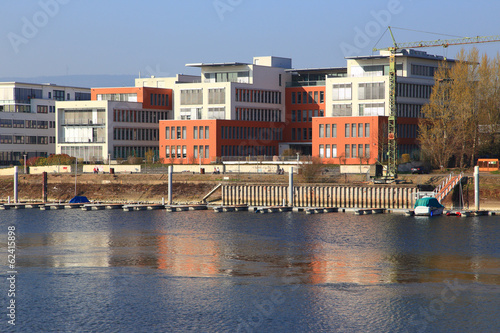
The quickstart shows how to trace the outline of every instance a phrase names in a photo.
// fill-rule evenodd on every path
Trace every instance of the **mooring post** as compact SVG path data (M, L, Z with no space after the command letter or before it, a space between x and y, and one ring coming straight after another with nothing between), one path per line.
M479 198L479 166L475 166L474 169L474 181L475 187L474 185L475 191L475 210L478 211L479 211L480 207Z
M18 166L15 166L14 169L14 203L18 203Z
M288 194L288 202L290 207L293 207L294 203L294 199L293 194L294 194L293 175L293 171L294 173L293 167L290 167L289 173L289 177Z
M171 205L172 205L172 180L173 166L169 166L168 169L168 204Z
M43 172L42 181L42 200L44 203L47 202L47 172Z

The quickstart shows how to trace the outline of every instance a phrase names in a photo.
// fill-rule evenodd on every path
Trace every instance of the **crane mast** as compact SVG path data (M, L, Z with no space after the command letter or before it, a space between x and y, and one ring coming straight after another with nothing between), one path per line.
M500 35L487 36L467 37L455 39L451 39L427 41L422 41L401 43L397 43L392 32L391 27L388 27L394 46L378 49L374 47L373 51L387 50L390 51L389 60L389 106L388 129L388 152L386 180L393 180L397 179L397 160L398 156L397 143L397 78L396 57L397 51L407 48L417 48L441 46L446 47L453 45L460 45L500 41Z

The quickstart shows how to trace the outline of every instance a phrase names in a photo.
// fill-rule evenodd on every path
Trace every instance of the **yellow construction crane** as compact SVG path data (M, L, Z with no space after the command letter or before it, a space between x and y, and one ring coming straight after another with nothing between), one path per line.
M432 47L439 46L446 47L454 45L460 45L491 42L496 42L500 41L500 35L488 36L466 37L454 39L450 39L397 43L392 32L391 27L388 27L394 46L383 48L374 48L373 51L387 50L390 51L389 60L389 102L390 114L388 120L388 161L386 179L394 181L397 177L397 160L398 156L397 149L397 102L396 98L397 86L396 53L402 49Z

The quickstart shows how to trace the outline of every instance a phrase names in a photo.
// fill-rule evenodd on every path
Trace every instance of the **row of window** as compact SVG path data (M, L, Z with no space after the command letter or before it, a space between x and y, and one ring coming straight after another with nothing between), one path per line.
M37 105L37 113L55 113L55 106Z
M0 112L7 112L26 113L31 113L31 107L30 105L14 104L10 104L8 105L0 105Z
M0 164L4 165L11 164L24 158L24 155L28 155L25 157L28 159L32 157L40 156L41 157L45 157L47 156L47 152L38 151L34 152L16 151L0 151ZM23 148L18 146L18 150ZM41 149L44 147L38 147Z
M118 110L114 109L113 112L113 122L123 122L146 123L156 123L162 120L166 120L168 115L168 111L159 111L137 110Z
M397 96L400 97L418 98L425 99L429 99L432 92L433 86L429 85L425 85L406 83L397 83Z
M251 90L253 89L236 89L235 96L235 102L249 102L258 103L277 104L281 104L281 92L279 91Z
M304 140L312 140L312 128L292 128L291 131L291 140L295 141L296 139L297 141Z
M55 128L55 121L25 120L0 119L0 128L21 128L40 129Z
M281 121L281 109L265 109L243 108L236 108L236 120L260 121L277 122Z
M3 144L42 144L55 143L55 136L29 136L7 135L0 135L0 143Z
M311 91L307 92L303 91L305 92L292 92L291 95L291 103L294 104L313 104L324 103L324 91Z
M320 144L319 147L319 158L334 158L338 157L351 158L360 158L370 159L370 144L345 144L344 150L344 154L339 156L337 150L337 146L338 145L334 144L330 146L329 144L325 145Z
M324 110L292 110L291 113L291 122L312 122L312 118L315 117L323 117L324 115Z
M160 94L152 93L154 94L150 94L150 105L159 106L169 106L169 95L165 94Z
M165 139L170 140L180 139L185 140L187 137L187 126L174 126L170 127L166 126L165 129ZM193 139L209 139L210 131L210 126L193 126Z
M187 146L185 145L179 146L181 145L173 146L175 145L170 146L168 144L165 148L165 155L167 159L186 159L188 156ZM192 156L195 158L199 158L199 157L207 159L210 158L210 150L208 145L202 146L203 145L198 146L196 144L193 148Z
M43 99L43 92L41 89L23 88L14 88L14 100L18 103L26 103L26 104L30 103L31 99ZM53 99L59 101L65 101L65 90L53 90L53 92L48 91L48 99ZM82 92L75 92L75 100L91 100L91 94ZM66 95L66 100L70 100L71 95L68 92Z
M432 66L418 65L412 64L411 67L411 74L414 75L425 76L429 77L433 77L438 68L439 67Z
M368 123L364 123L364 131L363 128L363 123L351 123L353 124L346 123L345 126L345 138L353 137L351 138L359 137L363 137L363 133L366 138L370 137L370 124Z
M244 156L271 156L276 155L276 146L259 146L237 145L223 145L221 148L221 157Z
M398 137L401 138L415 138L417 137L418 125L414 124L397 124L397 129Z
M283 140L283 132L281 128L272 128L250 127L228 126L221 126L221 139L225 139L232 140L230 139L243 140L258 140L262 141L267 140Z
M397 107L398 117L405 117L418 118L422 117L421 113L422 105L416 104L407 104L397 103Z
M113 139L116 140L153 141L158 141L158 129L133 128L114 128L113 133Z
M153 151L155 156L158 156L158 146L113 146L113 154L114 158L128 158L129 156L133 156L143 158L145 157L145 153L149 151ZM96 151L93 154L99 158L102 158L102 152ZM97 146L95 148L101 148L103 147ZM83 148L90 148L88 147L80 147ZM77 155L69 155L72 156L79 156ZM74 147L67 147L70 148L76 148ZM85 159L88 160L90 159Z
M385 99L385 82L373 82L371 83L358 83L358 100ZM352 83L344 83L342 84L334 84L332 92L332 100L336 101L339 100L352 100Z
M180 105L199 105L203 104L203 88L197 89L188 89L180 91L181 101ZM208 91L208 104L225 104L225 88L209 88Z

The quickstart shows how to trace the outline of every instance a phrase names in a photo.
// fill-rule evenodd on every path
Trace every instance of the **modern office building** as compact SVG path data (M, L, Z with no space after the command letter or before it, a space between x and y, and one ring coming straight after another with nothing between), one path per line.
M325 89L325 118L313 120L312 154L319 157L326 163L360 164L364 161L369 164L386 160L388 131L387 126L387 118L390 114L389 105L389 52L382 51L379 55L353 57L347 58L347 75L343 77L326 76ZM444 57L431 55L425 52L412 50L403 50L396 55L397 83L397 136L399 157L403 154L418 155L419 151L417 140L418 120L421 116L421 107L429 101L434 83L434 74L440 63L445 61ZM446 60L450 66L455 60Z
M200 82L174 83L174 120L162 121L160 125L160 155L166 163L197 163L201 148L203 164L218 161L241 160L242 156L296 154L318 156L324 163L345 164L371 164L386 161L389 106L389 52L382 52L378 55L347 58L347 67L300 69L291 69L291 59L272 57L256 57L252 64L238 63L191 64L187 66L202 68ZM429 100L434 82L434 73L444 58L413 50L402 50L397 56L397 135L399 155L406 154L418 156L417 131L421 108ZM210 142L201 143L200 129L208 129L210 134ZM454 60L447 60L450 65Z
M0 87L0 165L5 165L18 163L20 159L40 156L45 157L55 152L56 133L55 105L57 101L79 101L90 100L90 89L49 84L38 84L15 82L1 82Z
M94 88L91 92L92 101L65 101L56 103L56 153L62 153L79 158L89 162L103 162L112 159L126 159L131 156L144 158L147 151L152 150L158 159L159 135L159 121L172 118L172 89L144 87L126 87L124 88Z
M279 154L279 142L283 140L283 131L285 127L285 97L286 82L290 81L291 74L286 71L291 68L291 59L270 56L266 57L255 57L252 63L241 63L237 62L188 64L189 67L199 67L201 71L201 82L177 83L174 87L174 121L160 121L160 157L167 163L181 164L199 161L197 156L202 156L204 164L222 160L240 159L249 156L273 156ZM210 137L209 141L201 142L207 138L202 136L208 128Z

